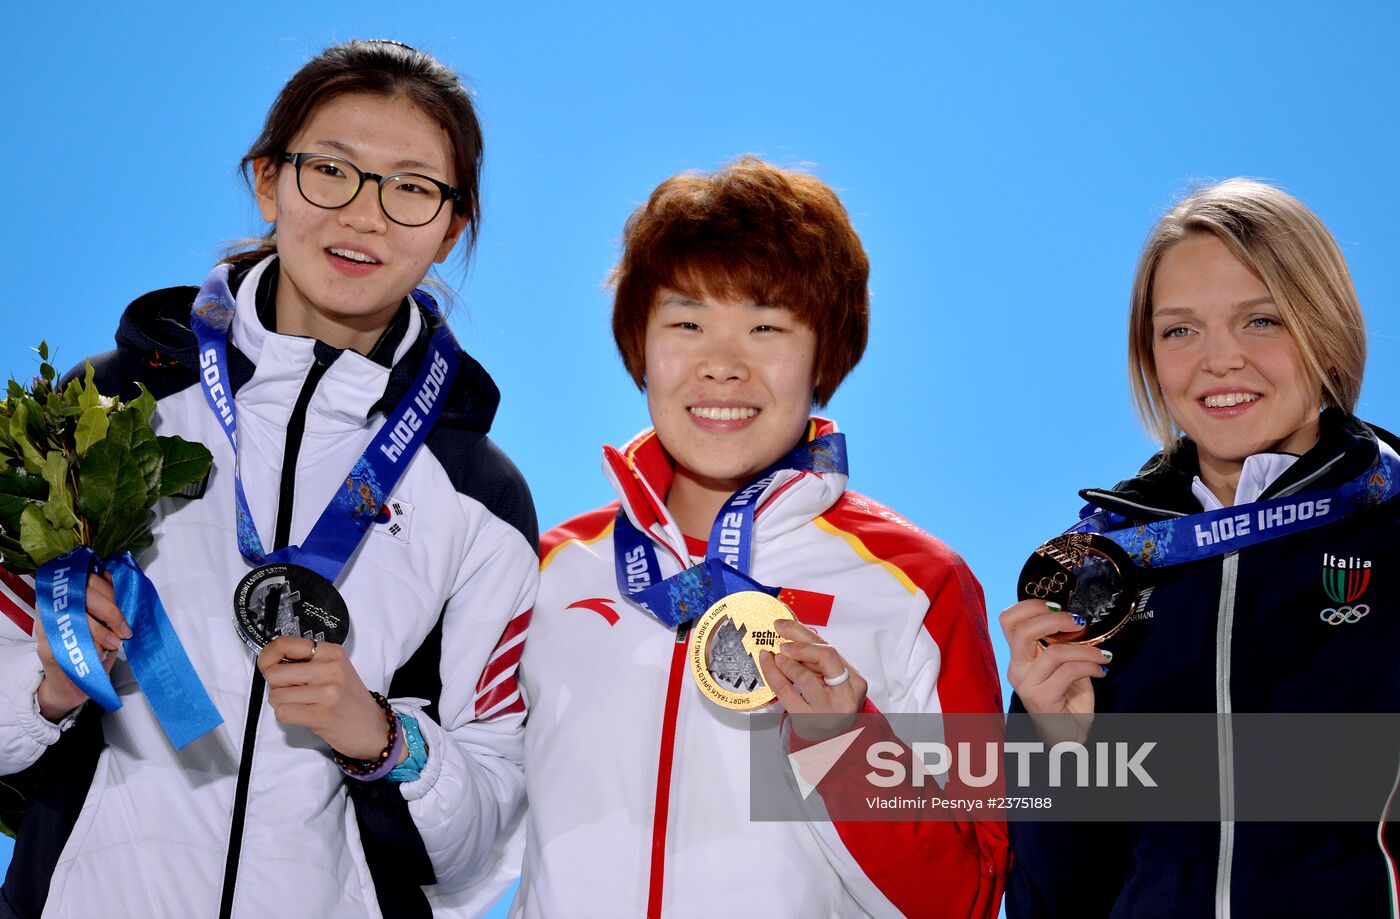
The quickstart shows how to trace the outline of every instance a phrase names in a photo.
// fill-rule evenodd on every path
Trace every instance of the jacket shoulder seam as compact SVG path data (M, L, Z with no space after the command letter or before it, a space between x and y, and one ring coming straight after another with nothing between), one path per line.
M818 528L847 542L860 557L885 569L912 595L922 590L930 595L932 586L943 580L954 567L965 564L957 553L940 540L889 508L854 492L846 492L833 506L812 521Z
M600 541L612 533L619 502L615 502L577 516L551 529L541 540L541 554L540 571L544 571L563 548L570 544L588 545Z

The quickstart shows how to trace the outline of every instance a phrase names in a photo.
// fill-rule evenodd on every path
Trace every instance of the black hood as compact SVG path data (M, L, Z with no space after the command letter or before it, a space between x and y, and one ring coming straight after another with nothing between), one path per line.
M189 322L190 308L199 289L192 287L174 287L151 292L131 303L123 313L115 336L119 352L129 366L134 359L145 365L140 375L158 398L198 382L199 348ZM499 390L487 371L464 351L459 369L445 403L438 425L488 433L500 402ZM391 370L385 393L372 410L388 413L409 390L427 350L430 336L441 321L415 305L423 320L416 340ZM254 372L253 363L234 347L229 348L230 381L235 394ZM121 399L135 397L134 384L124 382L137 377L123 372ZM235 290L243 274L238 272L230 281Z
M437 425L488 433L500 402L500 392L490 375L476 360L463 351L459 368ZM398 363L393 366L384 394L372 410L388 414L408 392L425 357L432 334L445 319L431 316L420 309L423 319L417 339Z

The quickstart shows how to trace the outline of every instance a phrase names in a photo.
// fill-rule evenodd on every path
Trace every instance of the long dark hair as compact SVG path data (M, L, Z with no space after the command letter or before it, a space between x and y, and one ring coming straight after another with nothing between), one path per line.
M483 149L481 126L470 94L456 73L432 56L392 40L357 40L327 48L289 79L269 110L261 132L243 157L239 166L250 189L255 187L255 162L265 159L276 161L320 104L347 93L405 97L445 130L449 139L455 185L462 195L454 206L454 213L467 217L463 235L468 258L475 244L480 222L479 191ZM249 247L228 256L226 260L238 264L253 263L276 251L275 233L246 243Z

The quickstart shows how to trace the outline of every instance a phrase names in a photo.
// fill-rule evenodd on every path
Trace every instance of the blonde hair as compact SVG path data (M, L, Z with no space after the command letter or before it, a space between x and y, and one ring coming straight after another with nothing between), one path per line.
M1182 433L1166 410L1153 356L1152 291L1156 271L1167 250L1185 238L1203 234L1213 235L1268 288L1286 328L1290 331L1311 378L1320 384L1323 403L1352 412L1359 396L1366 358L1366 339L1363 316L1346 263L1335 240L1320 219L1296 198L1273 186L1248 179L1233 178L1195 190L1177 204L1152 229L1140 257L1132 289L1129 325L1129 371L1134 405L1147 428L1171 451Z

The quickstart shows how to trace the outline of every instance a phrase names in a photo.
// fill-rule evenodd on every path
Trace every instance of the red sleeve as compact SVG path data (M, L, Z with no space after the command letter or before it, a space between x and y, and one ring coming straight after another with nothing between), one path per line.
M580 515L557 526L545 533L540 540L541 570L547 567L556 551L570 541L593 542L610 532L619 506L619 502L613 502L608 505Z
M937 700L943 713L1002 713L1000 684L988 630L982 588L965 563L954 551L887 509L859 495L854 502L843 499L825 518L834 526L856 535L874 558L902 573L929 601L922 627L938 648ZM1005 822L998 820L923 820L904 822L839 819L833 814L835 833L861 870L897 908L909 917L994 917L998 914L1010 858ZM871 787L865 780L865 742L853 746L817 789L828 803L843 794L841 786L852 781L851 790ZM951 782L940 794L956 796L964 791ZM984 734L993 722L980 722L968 730ZM968 793L980 797L996 791L986 789ZM922 793L939 794L932 782ZM888 739L897 740L882 717Z

